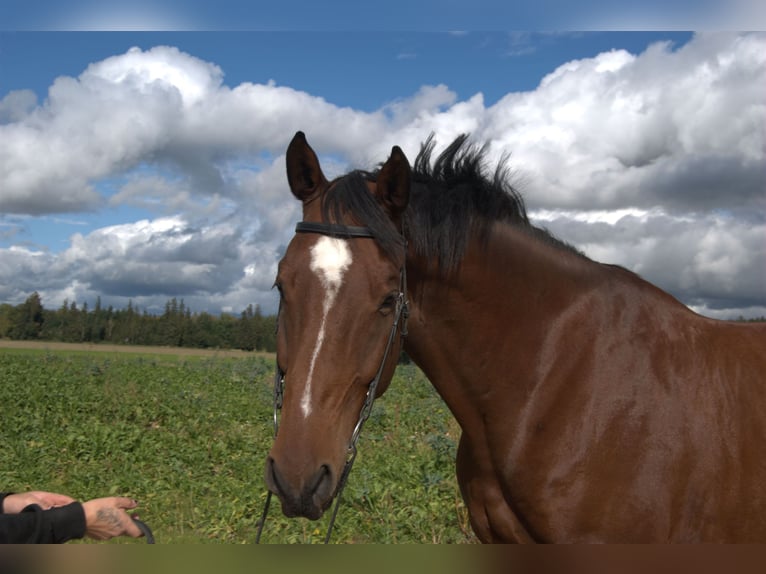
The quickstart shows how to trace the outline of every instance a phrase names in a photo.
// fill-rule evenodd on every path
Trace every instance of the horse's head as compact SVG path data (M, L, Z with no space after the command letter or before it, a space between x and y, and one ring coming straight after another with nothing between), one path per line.
M285 382L279 430L266 462L266 485L280 498L285 515L318 519L334 498L370 388L379 397L391 381L401 346L401 318L407 292L404 279L405 248L401 233L401 217L409 199L410 165L401 150L394 146L390 157L376 175L353 173L330 182L323 175L317 157L301 132L297 132L287 150L287 176L292 194L303 203L303 220L280 263L276 282L281 298L278 328L277 364ZM380 238L385 235L401 240L388 250ZM359 210L373 212L375 223L360 220Z

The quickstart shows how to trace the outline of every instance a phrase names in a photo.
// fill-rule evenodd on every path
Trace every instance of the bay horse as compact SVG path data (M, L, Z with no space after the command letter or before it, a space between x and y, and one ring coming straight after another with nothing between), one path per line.
M303 207L303 218L281 261L275 285L280 293L277 360L281 422L265 466L266 486L281 499L283 514L317 519L330 505L345 474L347 454L372 399L388 388L402 346L438 391L462 429L456 460L457 479L476 535L483 542L766 542L766 325L725 322L699 316L665 292L624 268L596 262L530 223L521 197L508 181L504 159L493 174L485 168L486 151L461 135L432 161L434 141L428 138L411 167L401 148L394 147L387 161L374 171L355 171L328 182L303 132L296 133L286 154L288 185Z

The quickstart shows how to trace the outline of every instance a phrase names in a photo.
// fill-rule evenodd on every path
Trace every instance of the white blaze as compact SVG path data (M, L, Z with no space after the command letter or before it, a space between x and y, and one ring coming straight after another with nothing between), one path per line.
M319 240L311 249L311 257L310 268L317 276L325 291L323 302L323 312L322 319L314 350L312 354L306 384L301 402L301 408L305 417L311 413L311 386L315 365L324 340L327 317L342 284L344 275L352 261L351 252L345 240L322 236Z

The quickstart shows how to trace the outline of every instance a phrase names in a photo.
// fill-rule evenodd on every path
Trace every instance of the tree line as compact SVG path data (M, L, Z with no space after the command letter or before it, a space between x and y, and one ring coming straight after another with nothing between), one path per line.
M37 340L82 343L104 343L201 348L222 348L276 352L276 316L264 316L258 306L250 305L237 316L228 314L214 315L205 312L195 313L180 299L173 298L167 301L163 314L153 314L137 309L130 301L125 309L117 310L110 305L104 309L99 296L91 310L86 302L79 306L74 302L65 301L57 310L46 310L38 293L34 292L20 305L0 304L0 338L19 340ZM739 316L738 321L766 321L766 316L748 320Z
M175 298L168 300L162 314L153 314L137 309L130 301L125 309L115 309L111 306L103 307L99 296L91 309L86 302L78 306L76 302L65 301L57 310L45 309L39 295L36 291L20 305L0 304L0 336L16 340L38 340L81 343L104 343L201 348L223 348L274 352L276 348L276 317L263 315L259 307L250 305L237 316L224 313L220 315L193 312L183 301Z

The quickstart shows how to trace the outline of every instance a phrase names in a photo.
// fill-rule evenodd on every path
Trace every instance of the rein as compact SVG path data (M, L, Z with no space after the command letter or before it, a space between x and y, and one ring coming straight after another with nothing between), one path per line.
M146 544L155 544L155 539L152 531L148 525L144 522L135 517L131 517L135 524L143 534L146 540Z
M401 337L407 337L407 320L409 316L409 304L407 296L406 264L403 264L400 273L400 285L396 303L394 318L380 366L369 385L359 418L353 430L348 447L347 458L334 495L336 500L323 544L329 543L343 492L357 454L357 443L363 426L370 416L375 398L377 388L381 378L400 325L401 323ZM316 222L299 222L296 226L295 233L315 233L336 238L348 239L353 238L376 238L368 227L350 226ZM285 374L281 369L277 360L274 387L274 408L273 413L274 435L276 437L279 425L279 415L283 402ZM268 491L256 537L256 544L259 544L271 502L272 492Z

